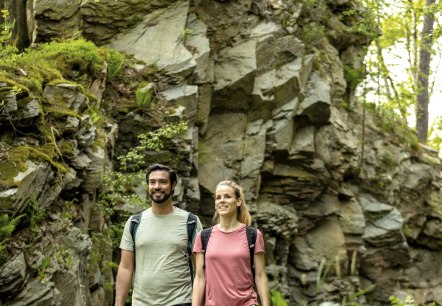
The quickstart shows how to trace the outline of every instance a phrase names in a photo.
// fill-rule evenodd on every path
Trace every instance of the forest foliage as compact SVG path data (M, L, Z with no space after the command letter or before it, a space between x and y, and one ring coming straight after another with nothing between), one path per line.
M364 103L374 103L378 112L385 118L394 122L398 122L416 129L423 118L417 117L417 110L424 111L420 102L421 94L427 90L428 96L425 102L429 103L430 120L426 123L428 130L426 139L428 144L439 150L442 143L441 114L435 117L432 110L437 109L437 97L442 94L442 85L438 80L442 72L439 67L442 56L441 32L442 26L441 21L442 3L428 0L407 1L403 0L397 1L383 0L379 1L363 0L364 4L372 14L376 22L376 26L379 30L379 35L373 39L366 57L366 79L358 86L358 92ZM421 57L425 56L426 52L431 55L431 61L428 73L422 71L419 61ZM426 17L432 18L434 25L433 31L423 34L423 24ZM428 79L428 86L423 86L419 81L419 77L424 77ZM424 40L428 44L423 44ZM420 140L425 142L425 138Z

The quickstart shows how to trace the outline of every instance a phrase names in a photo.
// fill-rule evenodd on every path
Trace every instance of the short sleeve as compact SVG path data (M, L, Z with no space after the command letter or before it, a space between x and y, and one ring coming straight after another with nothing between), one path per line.
M134 248L131 234L130 233L130 226L132 217L130 217L127 221L125 225L122 237L120 243L120 249L124 250L133 251L134 251Z
M193 248L193 253L202 253L202 249L201 236L201 232L202 231L198 232L197 236L196 236Z
M202 228L203 228L200 220L198 216L196 218L197 227L196 228L196 233L199 234L197 233L201 232ZM197 235L195 235L193 239L195 240L192 241L192 245L194 245L196 240L197 240Z
M264 241L263 236L259 229L257 229L257 235L256 240L255 253L264 253L265 251Z

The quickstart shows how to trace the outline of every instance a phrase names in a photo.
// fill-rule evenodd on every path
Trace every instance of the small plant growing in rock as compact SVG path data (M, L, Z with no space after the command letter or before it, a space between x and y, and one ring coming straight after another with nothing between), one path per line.
M393 296L392 295L389 299L390 301L392 306L420 306L413 300L415 299L411 296L407 296L403 302L400 298ZM433 301L433 303L426 305L429 306L434 306L436 305ZM421 306L426 306L424 305L423 305Z
M108 54L107 63L108 63L107 70L107 75L109 79L119 76L123 69L124 64L126 60L125 56L119 52L115 50L111 49L108 50Z
M47 277L48 275L47 270L50 265L51 259L50 261L50 257L46 256L42 261L38 268L38 278L42 281L44 281Z
M279 290L273 289L270 294L271 302L271 306L287 306L289 305L282 294Z
M135 97L136 103L141 108L145 109L149 107L152 101L152 90L153 86L148 86L152 84L150 84L146 86L141 88L136 89L135 93Z
M7 258L6 249L6 244L9 240L17 225L19 220L21 217L10 219L10 217L6 214L1 214L0 217L0 266L4 263Z

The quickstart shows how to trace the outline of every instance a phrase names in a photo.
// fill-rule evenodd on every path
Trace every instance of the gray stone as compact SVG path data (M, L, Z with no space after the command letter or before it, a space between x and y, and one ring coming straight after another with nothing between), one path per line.
M240 161L244 158L242 148L239 144L244 140L247 124L246 115L241 113L227 113L211 116L205 138L204 140L200 140L199 161L200 167L198 177L201 186L213 192L216 185L219 181L228 178L236 178L240 170Z
M305 235L305 238L308 244L312 249L314 254L319 258L324 257L331 261L335 260L336 257L338 257L342 260L346 260L347 256L345 246L345 239L344 234L340 225L339 220L335 217L331 216L323 221L319 224L312 230Z
M412 190L421 189L425 187L425 186L429 184L433 177L432 171L431 170L431 166L422 164L412 164L408 169L409 173L406 177L406 179L404 183L404 187Z
M0 295L10 298L14 296L22 290L26 283L26 276L27 278L26 269L26 264L23 252L21 252L16 255L10 259L0 267Z
M202 21L198 20L196 14L189 14L187 21L187 25L185 30L189 32L186 36L184 43L188 49L195 50L192 52L196 65L194 73L197 77L198 83L210 82L213 81L213 77L210 73L209 67L209 63L212 59L210 57L210 42L207 36L207 27Z
M338 214L342 229L345 234L358 235L363 234L365 229L366 223L362 208L359 203L354 200L350 200L345 202L340 206L340 210Z
M148 65L154 65L160 69L175 73L196 68L196 63L194 58L184 45L184 40L186 35L186 22L189 5L188 1L178 1L167 9L159 9L152 13L145 16L143 21L132 29L117 36L109 45L112 48L132 54L137 58L143 61Z
M86 96L81 92L77 85L70 84L67 83L65 84L50 85L44 87L43 96L47 101L47 102L54 105L63 104L68 108L77 112L82 111L84 107L88 104L88 100Z
M24 289L20 294L9 300L7 305L16 306L24 306L28 305L39 306L59 306L61 299L61 295L59 291L54 288L54 284L50 282L45 284L43 284L39 279L33 279L29 281Z
M198 96L198 86L186 85L183 86L171 88L161 93L165 100L168 105L179 106L177 105L184 107L185 112L186 116L190 123L194 123L196 119L197 114Z
M16 95L12 93L8 93L10 94L6 94L5 99L4 97L5 102L5 106L3 110L2 108L2 116L4 113L8 114L12 112L17 111L18 107L17 102Z
M296 130L293 141L291 144L289 151L290 159L297 159L309 157L313 157L315 150L314 140L315 132L315 128L312 126L309 126Z
M93 192L97 187L101 185L103 181L104 169L105 156L105 152L102 148L98 148L96 151L88 150L87 155L91 162L88 165L86 169L86 174L83 181L82 186L86 191Z
M392 209L388 214L378 219L367 219L367 225L363 237L364 240L374 246L379 247L384 247L387 245L396 245L404 242L405 238L402 233L403 219L400 213L397 209Z
M314 72L311 76L309 82L307 86L307 90L305 98L301 103L298 110L297 114L300 115L307 116L313 124L322 124L327 123L330 117L331 93L331 88L329 83L321 77L318 73Z
M27 170L23 172L18 173L14 180L18 187L1 192L0 199L2 202L2 208L6 211L10 211L13 215L18 215L24 211L29 204L30 199L38 199L43 194L45 189L44 186L53 177L53 173L49 164L45 162L37 164L29 160L26 161Z
M216 82L214 86L214 92L212 104L213 107L219 107L223 109L228 109L234 111L243 110L247 107L242 103L238 103L238 101L247 101L246 93L251 92L253 86L256 69L256 40L250 40L229 48L225 48L220 51L215 68L215 78Z

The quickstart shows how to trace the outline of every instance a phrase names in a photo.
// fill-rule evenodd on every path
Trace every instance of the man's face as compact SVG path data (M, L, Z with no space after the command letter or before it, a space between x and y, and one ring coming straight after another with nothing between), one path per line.
M157 170L159 171L154 171L150 173L148 180L149 195L152 201L158 204L161 204L167 201L171 197L174 186L172 186L170 180L168 171L162 170Z

